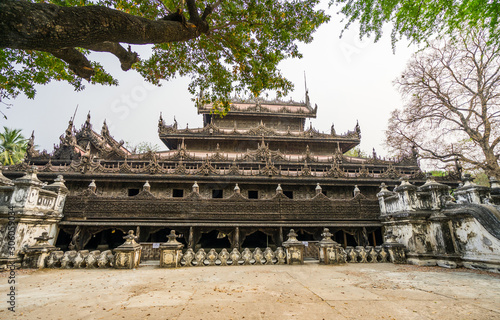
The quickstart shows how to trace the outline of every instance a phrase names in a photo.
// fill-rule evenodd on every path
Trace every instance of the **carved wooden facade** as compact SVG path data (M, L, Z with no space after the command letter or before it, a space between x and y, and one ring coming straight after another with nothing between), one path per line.
M111 136L105 122L100 133L93 130L90 115L80 130L75 130L72 120L53 153L40 152L34 149L34 136L30 139L26 162L5 169L3 173L12 178L19 176L28 166L37 165L40 179L49 180L63 173L69 191L60 228L70 235L59 239L58 243L80 251L88 245L111 246L109 239L116 230L138 229L140 241L163 242L167 239L154 239L155 234L175 229L184 234L184 241L188 248L194 248L216 230L217 239L227 239L231 246L240 248L245 239L258 231L276 246L280 246L286 233L292 227L299 231L299 238L318 241L324 227L329 227L342 245L381 245L381 239L378 201L376 195L381 182L395 186L401 177L423 182L425 177L418 167L416 153L400 159L386 160L376 156L365 158L348 157L343 154L360 143L361 128L357 123L352 131L339 135L332 126L327 134L305 125L305 119L316 117L317 107L312 108L307 96L304 103L258 101L235 101L227 117L220 118L210 113L211 106L199 107L198 112L204 117L204 127L179 129L176 122L167 126L161 116L158 125L159 137L170 150L156 153L132 154ZM456 183L456 177L450 173L447 183ZM91 239L101 237L100 243Z

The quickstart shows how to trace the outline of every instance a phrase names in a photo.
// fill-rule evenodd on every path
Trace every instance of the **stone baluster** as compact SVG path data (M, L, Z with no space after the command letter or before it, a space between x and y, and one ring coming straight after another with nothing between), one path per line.
M228 253L227 249L223 248L219 254L218 257L219 257L220 265L223 266L227 266L228 264L227 262L230 258L229 251Z
M253 256L255 261L255 265L261 265L264 263L262 262L264 257L263 253L261 249L257 247L257 249L256 247L253 253Z
M277 261L276 262L277 265L281 265L286 264L286 253L281 246L276 249L275 256Z
M250 248L245 248L242 253L241 256L241 257L243 260L243 265L251 265L251 262L253 258L253 254L252 253L249 249Z
M206 265L211 266L215 266L216 264L216 260L218 259L218 255L214 248L210 249L206 256L206 261L209 263Z
M274 263L273 260L275 257L275 255L271 248L267 247L264 252L263 254L264 256L266 266L267 265L272 265Z
M205 266L206 253L204 249L202 248L201 248L196 252L195 256L196 266L198 267Z
M238 266L239 264L239 260L241 259L241 255L237 248L233 248L233 249L230 254L231 266Z

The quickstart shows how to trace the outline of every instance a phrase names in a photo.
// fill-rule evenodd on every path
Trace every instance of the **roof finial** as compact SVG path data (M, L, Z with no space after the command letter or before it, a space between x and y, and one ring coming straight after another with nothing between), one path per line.
M304 81L305 89L306 95L308 91L306 79L306 73L304 69Z
M90 110L89 110L86 121L84 125L85 128L91 128L91 117Z
M76 116L76 111L77 113L78 107L80 105L76 104L78 105L76 106L74 114L72 118L71 119L72 124L73 123Z
M308 107L310 107L310 100L309 98L307 85L306 78L306 73L304 69L304 77L305 93L305 102Z

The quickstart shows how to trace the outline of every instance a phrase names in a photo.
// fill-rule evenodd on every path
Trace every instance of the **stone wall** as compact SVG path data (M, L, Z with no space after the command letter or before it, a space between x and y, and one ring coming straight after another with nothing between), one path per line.
M478 186L472 182L470 176L466 175L462 184L451 195L449 187L438 183L430 176L425 184L418 187L411 184L406 180L402 180L401 184L391 192L383 185L381 191L378 195L382 222L385 228L386 235L392 235L397 242L406 246L408 262L421 265L437 265L453 268L459 266L500 272L500 186L495 178L490 179L491 187Z
M66 187L62 176L58 176L52 184L44 183L37 178L37 172L35 167L29 169L23 177L16 179L12 181L4 177L0 170L0 266L10 263L20 264L23 250L36 242L35 238L46 232L52 244L58 230L57 225L63 216L63 209L68 191Z

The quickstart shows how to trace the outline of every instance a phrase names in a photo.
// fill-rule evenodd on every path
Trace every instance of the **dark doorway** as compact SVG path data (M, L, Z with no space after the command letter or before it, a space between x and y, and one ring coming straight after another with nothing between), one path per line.
M297 231L298 237L297 235L297 240L302 241L316 241L318 240L314 238L313 234L302 229L301 229Z
M72 238L72 234L67 233L63 230L60 229L56 240L55 246L59 248L63 251L65 251L69 250L68 247L71 242Z
M170 234L171 230L170 228L164 228L150 234L146 242L160 243L164 243L168 241L168 240L167 236ZM186 247L187 243L186 239L185 239L187 235L175 233L181 236L176 239L176 240L181 243Z
M125 234L121 230L115 229L108 229L97 233L93 235L87 244L84 249L89 250L101 250L101 251L113 249L123 244L125 240L123 238Z
M354 236L344 231L342 231L343 233L343 240L341 243L341 245L345 248L346 246L350 246L354 247L358 245Z
M375 246L381 246L383 242L383 238L381 228L377 228L376 230L372 232L369 236L369 239L370 245Z
M258 247L261 248L265 248L269 246L275 246L275 244L271 236L268 235L260 231L258 231L246 236L246 237L242 244L242 248L254 248Z
M207 233L202 233L201 240L200 238L199 244L202 248L206 249L217 248L231 248L231 245L227 234L222 233L217 230L213 230Z

